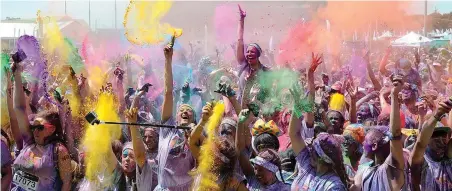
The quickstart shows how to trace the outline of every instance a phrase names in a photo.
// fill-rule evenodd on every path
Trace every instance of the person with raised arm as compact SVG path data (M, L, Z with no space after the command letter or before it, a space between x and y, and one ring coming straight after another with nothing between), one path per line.
M259 61L259 57L263 54L261 47L256 43L252 43L245 46L243 37L244 31L244 21L246 16L246 12L242 10L242 8L238 5L240 16L238 31L238 41L236 51L236 58L240 68L239 71L239 94L238 99L241 100L242 108L246 108L246 104L247 104L249 100L248 96L252 86L255 82L255 78L258 72L270 70Z
M395 190L403 190L407 188L408 184L405 180L405 163L403 155L403 147L400 118L400 104L398 95L402 89L403 83L402 76L396 74L392 79L393 86L391 90L391 107L389 131L377 129L372 129L366 134L364 142L364 148L367 154L374 156L374 160L369 166L365 166L357 172L354 179L354 183L351 188L351 190L364 190L373 191L382 190L386 191Z
M452 103L450 100L439 104L439 107L434 115L425 122L411 153L410 160L412 174L413 189L414 191L423 190L432 190L441 191L452 190L452 142L450 138L450 127L437 127L437 125L445 115L451 111L452 107Z
M183 191L188 190L194 179L187 173L195 166L195 161L191 153L186 146L187 141L185 137L185 133L181 130L176 129L160 128L159 137L159 143L158 154L156 159L158 166L158 184L154 190L168 190ZM164 73L164 98L161 117L161 122L166 125L191 126L195 126L195 113L193 108L187 104L183 104L179 106L174 119L173 114L173 108L174 104L173 95L173 84L172 63L173 49L171 45L167 45L164 49L165 60Z
M14 174L12 185L12 190L16 191L29 190L46 190L50 191L57 190L69 191L71 188L72 173L71 172L71 159L68 150L65 145L64 137L59 115L57 111L44 110L37 114L30 124L26 110L26 103L21 74L23 70L22 62L15 62L10 66L14 76L14 89L13 104L18 123L18 128L21 132L23 143L23 147L13 164Z
M312 105L303 103L301 95L296 89L291 90L294 101L294 109L289 126L289 134L293 149L296 156L298 175L294 180L291 187L292 190L322 190L329 191L336 190L343 191L347 190L347 182L348 180L345 169L343 159L340 142L338 137L334 135L325 133L319 133L316 138L312 142L312 147L307 147L305 140L302 135L303 127L301 124L300 115L304 107Z

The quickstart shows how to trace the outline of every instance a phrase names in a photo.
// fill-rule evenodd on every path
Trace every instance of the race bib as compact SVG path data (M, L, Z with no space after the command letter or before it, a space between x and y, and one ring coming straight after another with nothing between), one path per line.
M38 177L20 170L17 170L14 175L13 179L13 183L17 186L18 186L24 190L29 191L36 191L37 189L39 179Z

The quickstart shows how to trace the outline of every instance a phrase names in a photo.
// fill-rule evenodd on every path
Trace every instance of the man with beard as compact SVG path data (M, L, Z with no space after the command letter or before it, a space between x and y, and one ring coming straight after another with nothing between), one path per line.
M441 191L452 190L452 141L450 141L450 127L435 127L442 117L452 109L452 101L447 101L449 102L439 104L439 107L434 116L427 120L422 129L410 157L413 185L413 190L432 190Z

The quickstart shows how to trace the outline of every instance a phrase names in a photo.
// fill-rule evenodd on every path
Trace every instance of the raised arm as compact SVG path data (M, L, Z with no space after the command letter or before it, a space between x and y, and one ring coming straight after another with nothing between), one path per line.
M129 126L129 127L131 134L133 148L135 156L135 159L140 170L144 167L146 160L146 150L145 145L139 132L139 126ZM138 108L132 106L128 111L127 109L125 113L127 120L127 122L131 123L135 123L137 122L137 118ZM136 99L140 99L138 96L134 98Z
M322 55L314 55L314 53L312 53L312 59L310 67L308 71L307 77L308 81L308 100L310 103L314 103L315 97L315 91L314 75L315 71L317 68L322 62ZM314 121L315 117L314 115L314 111L310 112L307 112L306 115L306 123L307 127L312 128L314 125Z
M172 116L173 110L174 101L173 100L173 84L172 63L172 59L173 51L172 47L168 46L167 45L164 49L165 59L165 63L164 82L165 86L164 93L164 98L162 110L161 121L165 122Z
M19 127L15 111L14 112L12 93L13 90L11 78L11 73L9 70L6 72L7 88L7 93L6 98L9 116L9 120L11 128L11 131L16 144L17 150L19 151L21 150L23 146L22 137Z
M300 93L296 90L298 89L294 88L290 90L290 91L294 100L294 106L293 110L289 124L289 135L295 155L298 155L306 146L305 142L302 136L301 137L301 132L303 131L300 118L301 116L300 99Z
M419 135L412 152L411 153L410 161L412 168L420 168L424 160L423 156L426 150L426 149L437 123L446 113L450 112L452 105L448 105L447 103L440 103L439 106L440 106L436 112L434 116L430 117L423 125L423 127Z
M236 131L236 140L235 138L236 150L237 154L242 171L243 172L245 176L249 177L254 175L254 171L252 165L249 160L249 156L246 154L246 150L247 140L251 140L246 138L250 133L248 127L252 119L251 118L251 111L247 109L245 109L240 112L239 116L239 120L238 127Z
M403 85L402 80L402 76L394 76L393 81L393 87L391 91L391 102L390 125L390 132L392 136L390 143L390 155L386 160L392 168L388 168L392 175L391 180L391 187L395 190L400 190L404 184L404 166L405 164L403 154L403 144L401 138L402 138L400 118L400 107L398 95L401 90Z
M357 123L357 103L356 98L357 100L358 86L354 87L352 84L348 83L347 92L349 93L350 99L350 106L349 110L350 116L350 122L353 123Z
M373 85L375 91L379 91L382 87L379 81L376 77L372 68L371 63L370 65L369 55L369 51L367 51L363 57L365 62L366 62L366 66L368 74L369 77Z
M246 16L246 12L241 9L240 5L238 5L239 10L240 14L240 17L238 29L238 41L236 51L236 57L238 64L240 64L244 63L245 59L244 50L244 43L243 39L244 33L244 20Z
M389 72L386 69L387 62L390 54L391 52L391 47L389 46L386 50L385 54L381 61L379 66L379 70L382 75L387 76Z
M16 115L19 128L22 136L26 135L29 139L30 138L32 137L32 133L29 127L28 116L26 112L26 100L23 88L21 75L22 73L22 65L19 63L13 63L11 69L13 71L14 79L14 85L13 102L14 110Z
M212 105L211 103L207 103L203 108L200 122L196 125L194 129L191 133L189 140L189 145L190 151L195 159L199 161L200 151L200 147L202 144L201 139L202 141L203 134L202 134L204 127L207 123L209 119L209 118L212 114Z

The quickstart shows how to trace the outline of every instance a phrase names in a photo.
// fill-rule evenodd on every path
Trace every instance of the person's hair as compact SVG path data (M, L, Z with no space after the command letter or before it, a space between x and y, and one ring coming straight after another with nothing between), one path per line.
M215 143L216 145L216 152L218 153L213 156L217 159L215 159L215 164L213 167L213 172L214 172L218 173L219 177L219 179L223 181L221 182L226 182L231 178L233 178L233 174L235 166L236 160L236 152L235 148L234 143L229 140L225 137L223 137L219 136ZM220 156L226 157L227 160L221 158Z
M329 165L333 171L337 174L343 183L344 185L348 187L348 177L345 170L343 157L340 142L337 138L332 135L326 133L322 133L313 141L318 141L318 144L319 142L321 148L328 157L334 161L334 164L327 164L326 162L322 162L326 165Z
M57 111L51 110L45 110L36 114L35 118L41 118L47 121L47 122L55 127L55 129L54 133L46 138L45 141L46 145L48 143L60 142L64 144L66 147L66 143L65 141L67 140L66 136L63 131L61 124L60 117Z
M254 140L253 145L257 152L260 150L268 149L279 150L280 145L279 142L278 138L274 135L269 133L263 133L258 135L257 135Z
M279 155L281 159L281 170L284 170L289 172L293 172L295 170L296 158L295 154L292 148L290 148L286 150L282 152L281 151Z
M377 143L378 145L378 146L377 150L381 148L385 143L386 145L385 136L386 136L384 132L383 127L379 128L380 127L372 127L374 128L370 128L366 134L363 144L364 149L366 153L374 153L374 151L372 151L372 148L373 144Z
M374 105L367 102L364 103L359 107L364 106L368 106L370 111L371 115L370 115L373 120L377 119L380 114L380 110Z
M121 161L121 157L123 148L123 144L118 140L114 140L116 141L113 141L111 145L113 153L114 153L118 161Z

